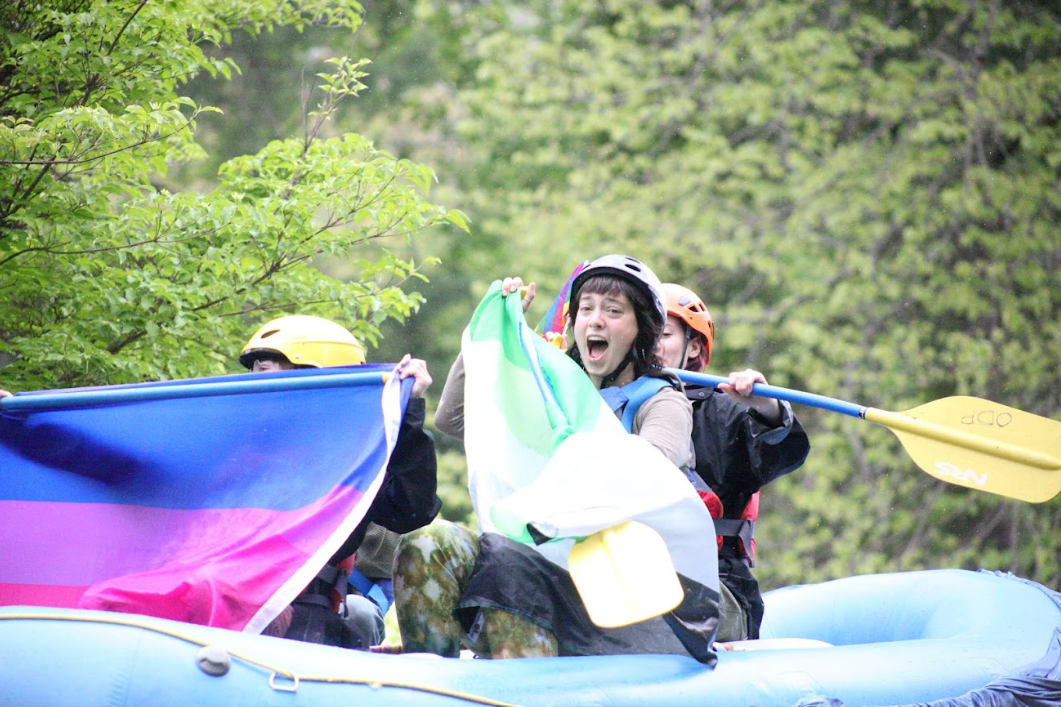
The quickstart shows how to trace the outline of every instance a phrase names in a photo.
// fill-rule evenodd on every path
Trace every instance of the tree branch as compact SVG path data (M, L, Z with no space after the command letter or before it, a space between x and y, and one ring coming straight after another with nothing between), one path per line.
M129 16L105 53L109 55L113 52L119 40L132 21L137 15L147 4L148 0L142 0L137 7Z
M36 166L40 165L46 168L59 165L79 165L98 161L112 155L133 149L154 142L167 139L189 128L195 117L194 115L185 121L184 125L168 133L146 138L134 143L127 145L90 157L66 159L28 160L0 160L0 165Z

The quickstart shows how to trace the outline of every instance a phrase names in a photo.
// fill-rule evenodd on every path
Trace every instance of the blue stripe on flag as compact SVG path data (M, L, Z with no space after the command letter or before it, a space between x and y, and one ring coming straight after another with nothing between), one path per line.
M381 399L383 382L374 385L166 399L75 409L32 412L4 412L0 417L0 468L4 469L0 500L129 504L174 509L233 508L244 507L289 510L305 506L343 485L365 492L387 455ZM245 381L252 385L268 377L312 380L321 376L349 374L360 367L295 371L147 384L155 389L216 381ZM403 383L402 412L412 383ZM391 366L375 365L368 370L390 370ZM143 386L113 386L126 390Z

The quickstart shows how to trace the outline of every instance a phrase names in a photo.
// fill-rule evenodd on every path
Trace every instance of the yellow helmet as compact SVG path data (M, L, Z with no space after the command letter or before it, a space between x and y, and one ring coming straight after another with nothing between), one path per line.
M323 367L364 364L366 360L365 349L346 328L336 323L316 316L292 315L272 320L264 325L252 336L239 357L240 363L249 369L253 366L255 359L264 356L280 354L293 364L299 366Z

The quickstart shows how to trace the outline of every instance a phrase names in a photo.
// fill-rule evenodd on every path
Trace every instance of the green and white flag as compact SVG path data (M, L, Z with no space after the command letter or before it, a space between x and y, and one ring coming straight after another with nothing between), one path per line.
M684 473L652 446L636 435L628 434L583 370L565 354L536 334L524 319L519 296L501 297L501 281L495 281L475 312L461 339L465 368L464 436L469 472L469 486L481 532L498 532L523 543L533 543L528 525L541 535L558 540L535 546L545 557L565 568L573 541L626 520L637 520L661 533L678 572L717 591L717 550L712 519Z

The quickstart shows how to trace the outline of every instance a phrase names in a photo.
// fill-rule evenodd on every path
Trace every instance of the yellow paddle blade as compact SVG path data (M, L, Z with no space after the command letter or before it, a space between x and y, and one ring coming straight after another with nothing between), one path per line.
M569 572L591 619L596 625L607 628L623 626L649 619L670 611L680 603L684 595L665 542L654 529L634 521L626 521L600 531L575 544L569 556Z
M956 396L934 401L902 413L894 413L867 407L864 418L889 428L894 432L915 462L927 473L946 482L1035 503L1047 501L1061 492L1061 422L974 397Z

